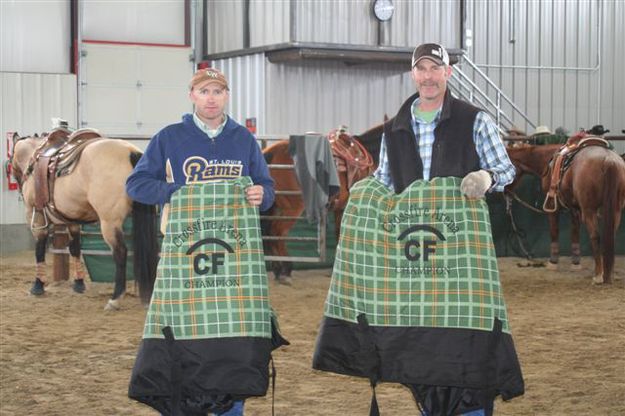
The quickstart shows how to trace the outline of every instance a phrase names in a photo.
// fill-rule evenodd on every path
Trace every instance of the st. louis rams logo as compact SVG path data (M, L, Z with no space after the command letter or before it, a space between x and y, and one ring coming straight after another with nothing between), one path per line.
M205 275L211 273L215 275L219 274L219 268L225 264L225 253L234 253L233 249L229 244L222 240L215 238L207 238L197 242L190 247L186 252L187 255L192 255L199 247L210 244L218 246L226 251L204 252L200 252L196 254L193 260L194 270L197 275Z
M202 183L213 180L240 178L243 172L241 163L209 163L205 158L196 156L186 159L183 165L183 170L186 177L186 184L198 183Z
M416 261L420 259L422 255L425 262L429 262L429 256L435 253L437 241L430 238L428 239L424 236L422 240L423 246L421 251L421 243L416 239L411 239L407 240L404 246L404 253L406 258L410 261ZM425 231L430 233L437 237L441 242L446 240L443 234L438 230L430 225L420 224L416 224L406 229L398 236L397 240L400 241L413 232L418 231Z

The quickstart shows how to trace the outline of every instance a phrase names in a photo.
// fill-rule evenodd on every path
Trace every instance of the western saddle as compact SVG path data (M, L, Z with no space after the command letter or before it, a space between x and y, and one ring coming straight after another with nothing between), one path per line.
M54 130L48 134L43 135L44 141L35 151L32 156L26 173L34 176L35 196L35 201L33 215L31 222L31 229L43 229L49 225L48 216L64 223L74 223L57 210L54 200L54 188L56 178L70 174L79 160L83 150L91 142L101 139L101 135L94 129L82 129L72 132L62 127ZM43 218L43 223L38 225L35 219L37 213Z
M346 127L340 126L339 128L331 131L328 137L338 172L345 172L347 177L347 187L349 190L354 183L372 173L374 169L374 165L372 157L362 144L349 135Z
M543 204L543 211L550 213L556 212L559 204L566 209L567 207L563 202L559 194L561 181L564 174L570 166L575 155L584 148L591 146L600 146L609 148L609 143L604 139L600 137L586 135L584 132L571 137L566 142L553 157L549 164L549 169L548 173L550 180L550 185Z

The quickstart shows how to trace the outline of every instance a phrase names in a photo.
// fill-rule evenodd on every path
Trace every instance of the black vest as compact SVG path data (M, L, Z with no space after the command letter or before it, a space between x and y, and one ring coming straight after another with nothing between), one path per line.
M435 139L433 146L430 173L430 178L439 177L463 177L470 172L480 169L479 159L473 139L473 129L476 116L480 109L453 97L447 89L444 99L439 121L434 131ZM395 117L384 124L384 136L390 172L396 193L400 193L410 184L414 181L423 178L423 165L420 157L418 145L411 124L411 105L418 96L418 92L406 100Z

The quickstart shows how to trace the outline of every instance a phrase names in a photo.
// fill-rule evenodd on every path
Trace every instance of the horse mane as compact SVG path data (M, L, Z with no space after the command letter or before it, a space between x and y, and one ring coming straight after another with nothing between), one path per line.
M263 149L262 152L265 153L270 152L268 153L274 152L276 148L284 147L285 143L288 143L288 140L284 139L286 140L281 140L274 143Z
M540 177L544 176L547 173L549 165L549 161L557 151L560 146L555 144L545 145L533 145L524 143L522 144L517 144L516 146L507 148L508 155L517 169L517 175L522 174L525 172L534 174Z
M263 155L265 160L267 164L271 164L273 160L278 154L282 154L282 157L286 157L290 158L290 154L288 153L288 149L289 141L285 139L286 140L281 140L274 143L263 149L262 150Z

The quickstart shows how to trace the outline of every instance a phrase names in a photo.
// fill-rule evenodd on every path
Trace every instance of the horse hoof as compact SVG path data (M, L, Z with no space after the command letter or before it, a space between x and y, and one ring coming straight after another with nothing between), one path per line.
M604 282L604 280L602 276L594 276L592 280L592 283L595 285L602 285Z
M73 284L72 287L74 292L81 294L85 292L86 287L84 281L84 279L75 279Z
M550 261L549 260L546 264L546 268L549 270L557 270L558 268L558 263L554 263Z
M582 268L581 264L577 263L579 264L571 264L570 270L573 271L578 271L582 270Z
M36 278L36 279L31 288L30 291L31 294L36 296L40 296L44 294L45 293L44 284L39 278Z
M276 279L277 280L279 284L290 286L292 286L293 280L291 276L281 276Z
M109 299L107 303L104 308L105 311L116 311L120 310L120 308L119 301L117 300Z

